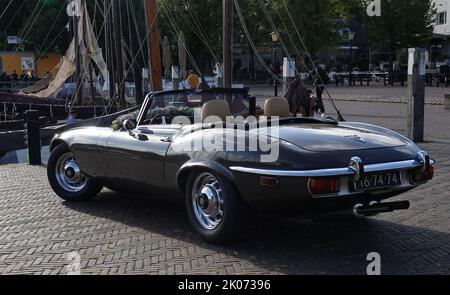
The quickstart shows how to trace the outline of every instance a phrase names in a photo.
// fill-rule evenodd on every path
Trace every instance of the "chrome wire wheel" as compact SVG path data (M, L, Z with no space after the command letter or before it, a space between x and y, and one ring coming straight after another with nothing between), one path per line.
M220 225L224 216L224 192L220 183L215 176L207 172L205 172L198 175L193 183L192 192L192 205L195 217L197 221L201 226L203 228L207 230L216 230Z
M83 174L78 164L74 158L72 153L69 152L64 154L58 159L56 164L55 171L56 179L61 188L68 192L73 193L77 193L81 191L86 187L87 183L87 178Z

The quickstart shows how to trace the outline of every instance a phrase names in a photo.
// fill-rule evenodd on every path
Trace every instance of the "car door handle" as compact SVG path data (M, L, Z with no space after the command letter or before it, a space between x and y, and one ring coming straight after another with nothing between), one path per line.
M137 134L137 139L141 141L147 141L149 140L147 136L143 134Z
M162 139L159 141L166 143L171 143L172 141L172 139L168 137Z

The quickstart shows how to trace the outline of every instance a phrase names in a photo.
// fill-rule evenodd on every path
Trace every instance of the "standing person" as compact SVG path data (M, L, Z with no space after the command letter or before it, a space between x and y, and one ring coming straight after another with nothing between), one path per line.
M201 90L205 90L210 89L210 87L208 83L207 82L203 76L201 80L203 81L199 84L198 89Z
M14 81L18 81L19 77L19 76L15 70L11 76L12 80Z
M78 115L76 110L72 110L70 113L70 114L67 120L67 125L70 125L75 124L77 119L77 115Z
M325 113L325 109L323 101L323 93L325 89L325 85L329 83L329 78L326 72L323 68L319 66L317 69L316 82L316 95L317 97L316 112L323 114Z
M200 83L200 79L199 79L198 75L195 74L194 71L191 70L189 73L188 79L188 83L191 90L197 90Z
M310 114L311 104L310 93L301 79L299 77L289 85L288 90L285 96L289 103L290 111L295 117L299 114L304 117L309 117L315 114Z

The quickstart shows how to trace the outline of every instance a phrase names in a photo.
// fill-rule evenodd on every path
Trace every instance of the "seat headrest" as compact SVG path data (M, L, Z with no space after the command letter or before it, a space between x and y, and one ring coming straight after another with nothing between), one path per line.
M201 117L203 124L206 120L209 123L214 123L218 121L219 120L222 122L226 122L226 118L231 115L230 107L227 101L223 100L211 100L203 105L202 110Z
M291 116L290 115L290 108L287 99L283 98L279 97L281 98L271 98L266 100L264 110L264 115L267 117L279 117L283 118Z

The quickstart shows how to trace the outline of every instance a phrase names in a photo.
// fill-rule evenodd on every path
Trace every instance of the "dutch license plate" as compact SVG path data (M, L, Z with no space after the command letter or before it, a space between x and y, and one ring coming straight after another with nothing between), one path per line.
M375 189L387 188L402 185L401 174L399 171L394 171L396 172L380 173L368 174L362 177L362 179L354 183L355 190L358 191L372 190Z

